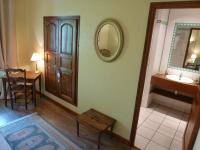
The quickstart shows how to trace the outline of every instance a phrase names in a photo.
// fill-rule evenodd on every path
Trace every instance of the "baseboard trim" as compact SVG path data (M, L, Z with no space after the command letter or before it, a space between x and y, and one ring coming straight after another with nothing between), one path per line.
M115 133L113 133L115 139L119 142L129 146L131 145L131 142L130 141Z
M61 108L67 112L72 114L73 115L77 116L80 115L76 112L68 108L57 102L48 96L42 93L41 95L46 98L46 99L50 101L57 106ZM115 133L113 133L113 137L119 142L129 146L131 145L131 142L130 141ZM137 150L137 148L135 149ZM108 133L109 135L109 132Z
M73 115L77 116L80 115L76 112L72 110L57 102L48 96L42 93L41 95L46 98L50 101L57 106L61 108L67 112L72 114Z

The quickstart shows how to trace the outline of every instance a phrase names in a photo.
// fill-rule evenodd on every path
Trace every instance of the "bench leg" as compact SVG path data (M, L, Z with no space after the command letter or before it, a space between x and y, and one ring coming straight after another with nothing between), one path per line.
M102 133L101 131L98 136L98 150L100 150L101 141L101 137Z
M113 133L114 123L111 127L110 132L110 137L112 140L113 136Z
M76 121L77 125L77 136L79 137L80 136L79 133L79 123L80 122Z

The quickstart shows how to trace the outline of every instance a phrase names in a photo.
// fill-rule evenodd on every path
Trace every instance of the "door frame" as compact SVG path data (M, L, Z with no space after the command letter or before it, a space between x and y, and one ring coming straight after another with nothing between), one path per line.
M139 79L138 84L136 100L134 113L133 115L132 130L131 128L130 143L133 148L134 146L136 133L139 116L139 113L142 100L144 86L147 68L150 50L151 43L153 31L155 15L157 9L174 9L193 8L200 8L200 1L175 1L173 2L154 2L150 3L150 8L149 13L147 26L146 33L144 48L142 62L141 66ZM196 136L194 136L194 137L191 141L192 145L193 145L196 139Z

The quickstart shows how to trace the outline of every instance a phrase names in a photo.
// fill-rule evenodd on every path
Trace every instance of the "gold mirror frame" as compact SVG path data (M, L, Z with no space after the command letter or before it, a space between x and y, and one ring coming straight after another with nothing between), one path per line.
M96 52L99 58L104 61L107 62L111 62L115 60L120 54L122 50L124 41L123 32L121 27L117 21L113 19L106 19L102 21L97 27L95 35L95 46ZM119 40L118 46L116 51L112 56L108 57L103 56L100 52L100 50L98 44L98 40L99 34L102 28L106 25L109 24L113 26L116 30Z

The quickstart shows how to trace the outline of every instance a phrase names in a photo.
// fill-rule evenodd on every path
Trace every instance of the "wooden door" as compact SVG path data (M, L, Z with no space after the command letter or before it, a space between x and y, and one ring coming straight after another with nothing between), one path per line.
M77 72L78 64L78 46L79 28L79 24L80 16L73 16L71 17L44 17L44 36L45 58L45 89L49 92L61 98L74 105L77 105L77 76L78 70Z
M54 95L58 95L58 90L56 73L57 69L57 55L59 47L58 42L58 31L59 23L57 19L46 17L48 18L44 18L44 41L45 59L45 87L47 91L54 94Z
M194 143L199 130L200 118L200 86L198 86L197 89L198 89L196 93L197 93L197 94L194 100L193 100L191 112L190 114L188 123L184 134L183 147L184 150L192 150L193 148Z
M76 104L76 92L77 86L76 88L77 82L76 84L77 80L77 53L78 43L77 45L78 37L78 25L79 23L77 19L71 18L73 19L61 19L59 22L59 35L60 39L59 48L59 65L58 63L60 75L58 76L60 77L58 85L59 85L59 94L61 98L73 104Z

